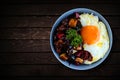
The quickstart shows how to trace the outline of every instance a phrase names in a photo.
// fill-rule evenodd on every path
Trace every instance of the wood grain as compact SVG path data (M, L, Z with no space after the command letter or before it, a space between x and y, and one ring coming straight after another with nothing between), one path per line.
M15 40L22 39L49 39L50 35L51 28L7 28L9 29L4 28L2 29L0 29L0 39L17 39Z
M18 16L14 17L1 17L1 21L2 20L0 24L0 28L13 27L24 28L25 27L29 28L34 27L52 27L52 26L57 18L59 17L57 16Z
M23 16L30 15L60 15L69 10L75 8L80 8L84 7L89 8L101 13L103 15L120 15L118 8L119 6L115 4L111 5L101 4L103 5L99 4L94 4L94 7L93 4L88 4L90 5L86 4L71 4L73 5L69 4L54 4L50 5L46 4L34 5L26 5L22 4L24 5L1 5L0 11L3 11L0 13L1 17L3 15L13 16L11 15L25 15Z
M119 1L105 0L52 0L21 0L3 0L1 1L0 2L0 80L15 80L13 79L22 80L24 79L29 80L41 80L45 79L60 80L91 80L110 80L119 79L120 65L119 60L120 62L120 48L119 50L120 34L120 20L119 16L120 16L119 6L120 2ZM61 64L55 57L52 52L50 48L50 44L49 40L50 36L50 33L52 26L58 17L65 12L71 9L76 8L80 8L82 7L89 8L94 10L102 14L108 21L111 27L113 34L113 46L111 51L109 55L105 61L100 65L93 69L84 71L78 71L70 69Z
M49 43L49 40L22 40L18 39L20 40L0 40L0 43L1 47L0 52L47 52L51 51Z
M72 0L63 0L65 1L61 0L56 0L58 1L54 0L49 0L51 1L47 0L16 0L18 1L13 0L7 1L9 0L1 0L0 4L1 3L2 4L73 4L74 1L74 4L89 4L87 3L92 4L119 4L120 2L116 1L106 0L100 0L102 1L96 0L91 0L93 1L89 0L79 0L81 1L77 0L76 1Z
M38 53L32 52L21 53L19 52L8 52L6 53L0 53L0 65L5 64L13 65L17 64L26 65L39 65L54 64L61 64L55 57L53 53L51 52L45 52L47 53L43 52L36 52ZM119 60L120 62L120 57L119 59L120 53L110 52L109 56L108 57L102 64L103 66L103 64L108 65L112 65L119 64L120 66Z
M22 76L12 77L14 76L10 77L11 76L7 77L1 77L0 79L3 80L1 79L6 80L6 79L19 80L24 80L22 79L29 80L47 80L45 79L49 80L48 79L52 80L50 79L55 80L77 80L81 79L84 80L82 79L89 80L95 79L100 80L107 80L105 79L109 80L113 80L113 78L116 79L120 78L118 77L120 76L112 76L112 79L110 76L28 76L30 77L26 76Z
M6 16L1 17L0 29L1 28L10 28L8 27L12 28L15 27L15 28L19 27L17 28L24 28L25 27L29 28L40 27L44 27L42 28L46 27L50 27L51 28L56 20L57 20L60 15L58 16L16 16L12 17L8 16L4 17ZM109 23L112 28L119 28L119 24L120 18L117 16L104 16Z
M10 52L12 53L9 52L7 53L1 53L0 56L0 64L11 64L9 65L14 64L12 65L17 64L26 65L26 64L30 65L34 64L32 65L37 65L41 64L39 65L53 64L61 64L59 62L54 56L52 52L48 52L44 53L46 52L41 53L43 52L35 53L36 52L32 53L31 52L25 53L20 53L18 52L14 53Z
M51 28L3 28L1 29L0 30L0 39L17 39L15 40L22 39L48 39L49 41L50 37ZM113 33L114 40L119 41L120 41L120 37L118 36L120 33L120 29L118 28L111 28Z
M8 53L8 51L19 52L19 51L22 52L30 52L28 51L36 52L47 51L51 51L50 48L49 40L50 34L49 36L50 32L50 28L35 28L29 29L31 28L25 29L21 28L23 29L0 29L0 44L2 49L0 51L6 52L6 48ZM120 29L112 29L113 31L113 42L114 42L113 46L112 51L119 51L119 44L118 44L120 40L119 33L120 35Z
M53 77L58 76L82 76L80 77L84 76L88 77L86 76L97 76L95 77L100 76L109 76L109 77L113 76L117 77L120 76L120 74L117 73L120 69L119 70L120 65L100 65L93 69L84 71L78 71L70 69L62 65L36 65L38 66L34 65L1 65L0 73L1 71L2 75L1 73L0 75L5 76L3 75L10 76L55 76Z
M1 47L0 52L47 52L51 51L50 46L49 40L38 40L40 39L36 40L15 40L11 39L13 40L0 40L0 43ZM118 43L120 40L116 40L116 42L114 42L113 46L111 51L119 51L119 44Z

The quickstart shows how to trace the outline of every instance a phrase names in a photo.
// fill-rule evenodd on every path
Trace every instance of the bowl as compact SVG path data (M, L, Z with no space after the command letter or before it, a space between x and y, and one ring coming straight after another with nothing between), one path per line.
M96 11L90 9L84 8L74 8L76 9L72 9L62 14L55 22L52 27L50 35L50 43L51 49L56 58L64 65L69 68L76 70L88 70L96 67L102 63L108 56L111 50L113 40L112 33L110 26L106 19L99 13ZM55 51L53 41L53 35L57 26L58 26L61 21L70 15L76 12L85 13L90 13L91 15L91 13L96 16L98 16L99 20L101 20L105 25L108 32L109 39L110 41L109 46L110 46L108 50L104 56L104 57L99 60L98 61L91 64L87 64L77 65L72 64L68 65L70 64L66 61L61 60L59 57L58 53Z

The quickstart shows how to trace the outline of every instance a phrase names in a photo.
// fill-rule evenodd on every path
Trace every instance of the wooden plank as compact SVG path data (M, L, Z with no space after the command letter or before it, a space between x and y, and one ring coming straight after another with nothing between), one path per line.
M57 16L22 16L18 17L20 16L16 17L9 17L5 16L1 17L0 21L1 19L0 28L3 27L1 28L12 27L52 27L52 26L57 18L59 17Z
M49 0L51 1L47 0L38 0L40 1L36 0L16 0L18 1L13 0L7 1L9 0L1 0L0 4L1 2L1 4L5 3L4 4L10 3L8 4L46 4L44 3L51 4L66 4L67 3L72 4L74 2L76 4L82 4L86 3L93 4L116 4L114 3L118 4L120 2L116 1L107 0L103 1L105 0L98 1L100 0L91 0L93 1L89 0L83 0L85 1L80 0L82 1L76 0L77 1L71 0L63 0L65 1L61 0Z
M28 52L30 53L18 53L20 52L16 53L12 53L8 52L9 53L0 53L0 64L29 64L27 65L34 64L38 65L41 64L60 64L56 58L54 56L52 52L46 52L32 53Z
M1 47L0 52L47 52L51 51L49 43L49 40L41 40L37 39L39 40L0 40L0 46L1 44L0 49Z
M16 40L21 39L49 39L50 37L51 28L3 28L1 29L0 30L0 39L18 39ZM119 33L120 35L120 29L118 28L112 28L113 36L116 36L114 37L116 41L114 42L117 43L115 42L120 40Z
M120 77L116 76L111 76L113 77L107 76L85 76L87 77L83 76L71 76L73 77L69 76L56 76L58 77L54 76L36 76L38 77L34 76L36 77L31 76L33 77L29 76L19 76L15 77L11 76L13 77L8 76L6 77L0 77L1 80L5 80L9 79L12 80L10 79L15 80L25 80L23 79L28 80L47 80L45 79L49 80L47 79L52 80L82 80L80 79L85 80L94 80L92 79L101 80L110 80L117 79Z
M50 32L51 28L7 28L9 29L4 28L2 29L0 29L0 39L49 39L50 35Z
M50 46L49 40L38 40L40 39L36 40L15 40L11 39L13 40L0 40L0 45L1 45L0 49L1 47L0 52L47 52L51 51ZM120 51L118 42L120 41L120 40L116 40L116 42L115 40L112 48L112 51Z
M1 51L0 56L0 65L3 64L11 64L9 65L14 64L23 64L21 65L25 64L32 65L36 65L43 64L41 65L48 64L61 64L55 57L53 53L51 52L45 52L33 53L35 52L31 53L30 52L26 53L18 53L20 52L12 53L13 52L3 53ZM108 64L113 65L118 64L116 65L120 64L119 62L120 60L119 55L120 57L120 52L116 52L115 54L115 52L111 52L108 57L102 64L103 65L107 65L105 64L110 65Z
M90 76L97 76L95 77L100 76L107 76L112 77L110 76L116 77L120 76L120 74L118 74L120 70L120 65L100 65L93 69L84 71L78 71L70 69L62 65L0 65L1 66L0 71L0 75L3 76L55 76L53 77L60 76L80 76L78 77L87 76L85 77Z
M4 16L0 18L1 22L0 24L0 28L13 27L21 27L19 28L24 27L31 27L29 28L34 27L50 27L51 28L52 27L54 23L57 19L59 16L15 16L17 17L11 16L13 17L8 16ZM119 27L120 23L119 25L120 18L117 16L104 16L108 21L112 28L119 28Z
M28 28L28 31L27 30L27 28L25 31L22 29L23 30L22 32L19 28L18 32L17 30L14 32L13 33L14 30L7 32L7 29L6 31L4 30L0 32L1 33L0 36L1 39L0 42L1 47L0 52L10 52L8 51L13 52L36 52L51 51L50 47L49 38L48 34L46 34L50 32L46 31L45 34L41 34L43 33L39 32L40 29L35 29L35 30L30 32L32 34L27 33L25 33L30 31L29 30ZM119 33L120 35L120 29L112 29L113 31L113 44L112 51L120 51L119 49L119 45L118 43L120 42L120 38ZM14 35L11 35L12 34Z
M6 15L10 16L13 15L60 15L69 10L75 8L80 8L84 7L89 8L95 10L99 12L103 15L120 15L119 10L118 11L119 6L115 4L110 5L108 4L101 4L103 5L99 4L94 4L94 7L93 4L89 4L89 6L87 2L86 4L71 4L73 5L69 4L55 4L51 5L47 4L29 5L23 5L25 4L21 5L1 5L0 8L1 13L0 14L1 16Z

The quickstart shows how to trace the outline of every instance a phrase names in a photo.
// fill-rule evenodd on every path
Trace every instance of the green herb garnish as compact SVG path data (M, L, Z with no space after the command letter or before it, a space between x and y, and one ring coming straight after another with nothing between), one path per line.
M70 39L70 45L76 47L78 47L81 43L82 45L82 39L80 35L76 33L78 32L77 31L73 29L70 29L66 31L66 37L69 41Z
M70 29L66 31L66 35L67 33L66 37L69 41L70 40L76 36L77 34L76 30L72 29Z

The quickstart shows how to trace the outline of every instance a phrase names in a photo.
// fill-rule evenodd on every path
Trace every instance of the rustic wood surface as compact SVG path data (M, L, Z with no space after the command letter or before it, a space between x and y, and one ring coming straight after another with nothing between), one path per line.
M9 79L7 80L14 79L19 79L24 80L22 79L31 80L53 79L56 80L89 80L93 79L102 80L111 80L119 78L120 74L120 49L119 45L120 41L120 13L119 8L120 2L109 0L56 0L42 0L38 1L32 0L8 0L10 1L5 0L0 2L0 80ZM82 8L80 7L89 8L95 10L101 13L108 21L111 27L113 34L113 46L109 56L108 57L102 64L95 68L90 70L84 71L78 71L70 69L64 66L56 59L51 50L49 41L50 33L52 26L57 18L62 14L67 11L74 8Z

